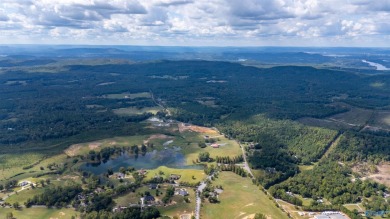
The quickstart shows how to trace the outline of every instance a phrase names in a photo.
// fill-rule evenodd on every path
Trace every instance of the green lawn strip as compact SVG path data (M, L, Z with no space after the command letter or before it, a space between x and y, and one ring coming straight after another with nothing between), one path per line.
M68 219L72 217L73 216L79 216L81 212L77 212L73 209L69 209L67 208L57 209L53 208L49 209L45 207L37 207L33 208L24 208L20 210L18 210L7 208L0 208L0 215L5 217L8 213L12 213L14 218L21 219L49 219L53 218L64 219Z

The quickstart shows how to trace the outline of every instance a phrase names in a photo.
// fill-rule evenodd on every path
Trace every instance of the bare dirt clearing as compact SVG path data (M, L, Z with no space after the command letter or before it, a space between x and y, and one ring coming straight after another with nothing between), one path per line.
M390 187L390 164L388 163L386 164L379 165L378 164L377 169L378 172L374 174L368 175L367 178L369 178L375 181L383 184L389 187Z
M76 156L79 150L81 149L82 145L78 144L73 144L75 145L72 145L64 151L65 153L66 154L71 157Z
M150 141L154 139L168 139L173 138L173 137L162 134L156 134L152 135L147 139L142 142L145 144L146 144Z
M366 163L357 165L353 167L353 171L358 173L362 175L364 177L361 179L371 179L377 182L385 185L389 187L390 187L390 163L386 162L379 165L368 164Z
M220 134L217 131L211 128L204 127L193 125L186 124L182 123L179 123L178 128L179 126L179 130L181 133L185 131L191 131L195 132L208 134L211 135L215 135Z

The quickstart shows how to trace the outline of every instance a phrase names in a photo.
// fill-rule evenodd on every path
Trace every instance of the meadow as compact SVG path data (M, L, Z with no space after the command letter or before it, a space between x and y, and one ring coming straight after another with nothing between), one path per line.
M204 204L201 210L201 217L206 219L221 218L247 218L254 215L256 213L262 213L271 219L288 219L287 214L280 209L276 207L275 203L262 191L257 186L253 184L249 178L242 178L242 177L230 172L221 172L216 180L211 183L214 185L220 185L223 187L223 191L219 197L220 203L214 204Z

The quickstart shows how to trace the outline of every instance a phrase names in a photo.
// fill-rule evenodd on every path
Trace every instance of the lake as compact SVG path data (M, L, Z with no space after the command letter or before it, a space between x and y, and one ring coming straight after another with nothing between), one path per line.
M87 163L82 165L81 168L84 171L90 172L96 175L106 173L109 168L113 169L113 171L118 171L120 167L127 167L131 166L137 169L154 169L160 166L166 166L171 168L184 169L203 169L203 165L186 165L185 157L181 151L180 147L174 147L168 148L159 151L155 150L148 152L144 155L140 154L136 157L135 155L126 152L117 157L116 157L105 162L97 163Z

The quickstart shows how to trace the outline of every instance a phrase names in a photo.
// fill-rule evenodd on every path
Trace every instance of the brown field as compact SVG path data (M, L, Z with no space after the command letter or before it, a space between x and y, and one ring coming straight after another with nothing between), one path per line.
M390 187L390 162L385 162L387 163L382 163L378 165L371 164L365 163L360 163L356 165L352 168L353 171L358 173L362 175L362 179L370 179L387 186Z
M377 170L378 172L374 174L368 175L367 178L371 179L377 182L385 185L389 187L390 187L390 163L385 163L387 164L382 164L377 166Z

